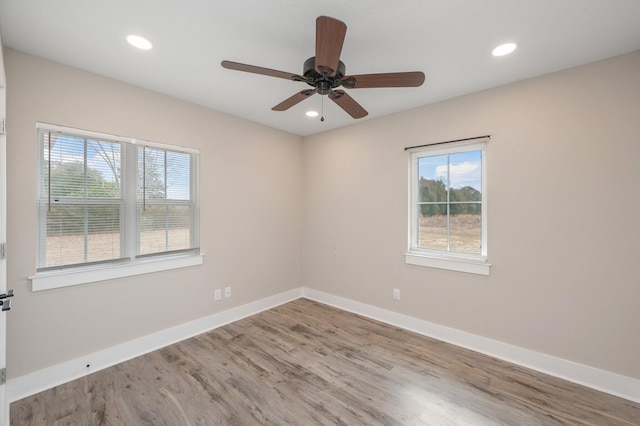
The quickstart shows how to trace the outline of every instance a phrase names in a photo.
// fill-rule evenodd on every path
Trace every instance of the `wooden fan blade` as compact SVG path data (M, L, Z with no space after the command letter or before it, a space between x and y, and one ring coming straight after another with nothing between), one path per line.
M299 103L300 102L316 93L316 89L307 89L295 94L289 98L277 105L272 108L272 110L277 111L284 111Z
M325 16L319 16L316 21L316 50L315 63L316 71L321 74L326 74L332 77L336 75L347 28L345 23L336 19Z
M345 92L341 90L335 90L330 92L328 96L333 101L339 106L346 112L355 119L365 117L369 113L350 96Z
M250 65L229 61L225 60L221 62L222 67L229 69L234 70L263 75L286 79L296 81L306 81L304 77L295 74L261 67Z
M410 72L388 73L372 74L356 75L344 77L341 81L342 86L350 89L365 88L405 87L416 87L421 86L425 80L424 72Z

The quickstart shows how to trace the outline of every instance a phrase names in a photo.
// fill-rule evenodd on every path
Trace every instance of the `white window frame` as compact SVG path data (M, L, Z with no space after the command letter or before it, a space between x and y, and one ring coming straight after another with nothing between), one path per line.
M51 270L37 271L35 275L28 278L32 281L32 291L38 291L89 283L143 274L199 265L203 264L204 254L199 252L199 248L176 252L167 252L143 256L136 256L137 240L136 224L137 218L135 203L130 203L125 207L127 218L123 224L127 229L123 232L128 235L127 240L120 243L126 246L124 250L126 257L112 262L82 265ZM44 123L36 123L37 134L41 129L48 131L74 135L83 137L116 142L121 142L133 151L140 145L157 149L194 154L194 161L191 179L191 196L194 207L194 218L195 224L190 231L192 236L197 242L199 237L198 188L198 166L199 150L195 149L156 143ZM128 191L135 191L136 179L123 179L123 186L129 185ZM135 174L135 170L130 170L123 162L123 176ZM38 186L42 180L40 162L38 158ZM42 235L38 235L39 244L43 244ZM128 161L130 167L135 168L135 162ZM41 263L43 257L39 257L37 263ZM36 203L42 203L39 198ZM43 247L39 247L39 254Z
M489 275L491 266L487 260L487 168L486 170L488 137L471 140L406 149L410 152L409 167L409 202L408 235L408 249L405 255L406 264L436 268L482 275ZM417 246L419 210L418 205L418 162L419 158L482 150L482 197L481 210L482 232L481 253L477 254L435 250L423 248Z

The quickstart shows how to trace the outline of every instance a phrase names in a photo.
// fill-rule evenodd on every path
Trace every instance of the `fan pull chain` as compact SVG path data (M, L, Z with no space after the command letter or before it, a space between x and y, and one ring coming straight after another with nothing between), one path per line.
M321 96L321 122L324 122L324 96Z

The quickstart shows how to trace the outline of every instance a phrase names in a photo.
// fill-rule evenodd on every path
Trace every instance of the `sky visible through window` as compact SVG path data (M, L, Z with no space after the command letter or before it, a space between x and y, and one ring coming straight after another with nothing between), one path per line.
M473 151L426 157L422 157L418 159L418 172L419 178L441 181L448 183L451 188L457 189L468 186L472 187L478 191L482 191L482 150ZM450 178L450 182L446 182L448 174Z

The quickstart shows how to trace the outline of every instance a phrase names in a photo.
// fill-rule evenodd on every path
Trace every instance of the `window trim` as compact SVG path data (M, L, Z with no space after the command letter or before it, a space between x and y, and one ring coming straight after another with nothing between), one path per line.
M204 253L167 256L156 256L152 259L139 259L122 263L96 266L84 266L77 268L67 268L62 270L39 272L29 278L32 283L32 292L72 286L138 275L175 269L200 265L204 263Z
M486 162L489 137L484 137L470 140L463 140L458 142L448 143L446 147L439 143L432 146L421 146L409 149L409 171L408 184L409 198L407 251L405 255L405 263L413 265L484 275L489 275L491 265L487 260L487 245L488 241L487 224L487 183ZM418 169L417 164L420 157L443 155L476 150L482 150L482 197L481 212L482 220L482 237L481 254L448 252L417 247L417 225L418 205L417 201L418 195L417 179Z
M130 247L126 250L132 255L123 258L77 265L72 265L60 268L37 270L34 275L29 277L32 283L32 291L40 291L144 274L200 265L204 263L204 254L200 253L198 248L187 249L174 252L162 252L150 255L137 255L135 250ZM143 145L152 148L184 153L192 155L194 171L191 177L192 185L192 202L194 210L195 227L191 227L191 233L199 242L199 150L180 146L163 144L79 129L44 123L36 122L37 135L42 130L70 134L79 136L129 144L135 146ZM38 158L38 169L37 174L38 186L41 182L41 164ZM124 209L137 209L137 202L128 206L123 199ZM139 236L134 232L135 238L128 238L129 243L137 244ZM129 220L124 226L136 227L136 220ZM124 184L135 185L136 179L127 179ZM39 193L36 203L41 202ZM132 229L128 229L124 232L131 233ZM123 166L123 172L127 169Z

